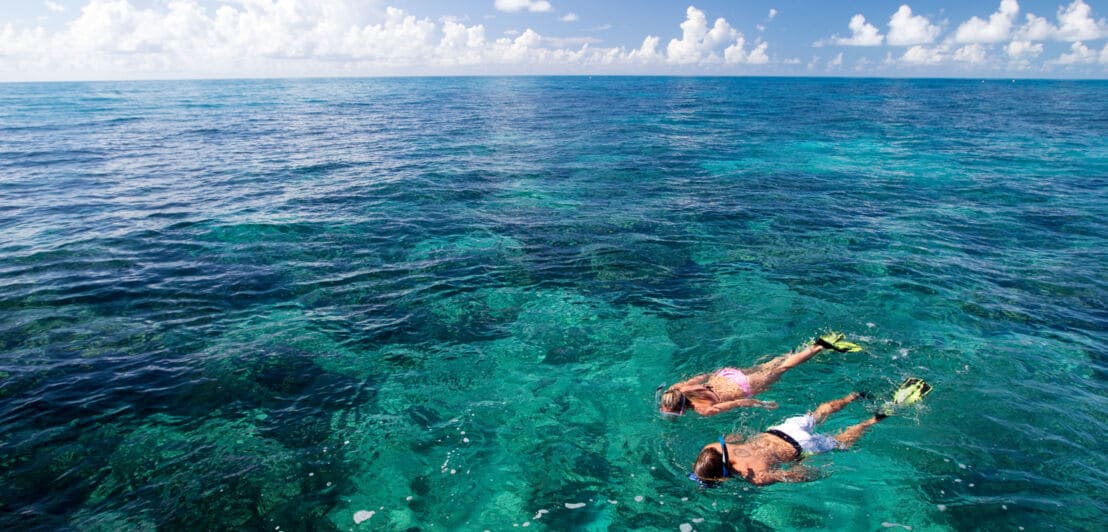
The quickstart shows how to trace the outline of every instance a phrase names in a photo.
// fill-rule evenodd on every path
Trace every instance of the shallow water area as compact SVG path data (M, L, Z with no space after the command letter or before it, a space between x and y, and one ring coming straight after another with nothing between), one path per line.
M1102 82L676 78L367 79L96 83L0 84L0 528L352 530L693 529L1102 529L1108 512L1105 434L1108 256L1108 84ZM910 374L936 386L929 398L872 428L853 449L811 458L818 481L758 488L734 482L705 491L686 478L699 447L730 431L752 435L780 420L860 388L884 397ZM655 387L723 366L747 367L794 348L832 327L866 347L862 353L824 353L790 372L760 399L778 401L778 410L743 409L708 418L661 419L654 406ZM864 419L878 404L854 403L827 423L830 433Z

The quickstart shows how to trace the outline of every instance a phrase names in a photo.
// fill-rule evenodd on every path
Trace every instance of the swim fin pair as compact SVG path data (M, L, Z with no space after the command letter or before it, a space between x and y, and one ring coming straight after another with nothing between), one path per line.
M907 406L918 402L928 395L933 389L931 385L921 379L913 377L908 377L894 393L892 399L879 409L877 415L880 417L885 417L891 415L897 407Z
M837 332L830 332L817 338L814 343L823 347L829 349L839 352L857 352L863 349L861 346L845 340L845 334Z

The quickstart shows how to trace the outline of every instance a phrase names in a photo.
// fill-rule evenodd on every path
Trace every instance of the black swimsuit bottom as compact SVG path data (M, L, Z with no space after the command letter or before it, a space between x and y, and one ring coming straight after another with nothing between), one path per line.
M769 429L764 433L772 435L790 444L796 452L795 460L800 460L804 457L803 449L799 443L785 432L775 429Z

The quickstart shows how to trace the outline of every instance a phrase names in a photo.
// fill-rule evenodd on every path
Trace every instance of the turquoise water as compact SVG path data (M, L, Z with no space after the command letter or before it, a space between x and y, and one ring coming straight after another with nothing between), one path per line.
M1108 326L1108 83L1090 82L658 78L471 78L0 85L0 529L356 529L794 529L1103 529L1108 509L1106 330ZM685 477L699 448L723 431L753 432L856 388L888 393L908 374L926 378L937 390L921 405L874 427L853 450L812 458L822 478L812 483L700 490ZM780 402L778 411L741 410L710 418L659 419L653 405L655 386L725 365L747 366L798 346L828 327L842 330L868 349L856 354L822 354L786 375L763 399ZM865 418L873 405L853 405L830 420L832 431Z

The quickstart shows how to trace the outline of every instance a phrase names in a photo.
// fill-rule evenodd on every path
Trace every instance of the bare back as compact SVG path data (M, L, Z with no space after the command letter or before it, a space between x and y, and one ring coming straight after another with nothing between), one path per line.
M741 444L728 444L729 467L735 474L756 485L767 485L778 481L781 464L792 461L796 458L796 450L788 443L775 436L763 433L753 437L749 440Z
M714 391L721 401L727 401L746 398L753 397L753 393L749 395L733 380L716 372L709 374L705 386Z

